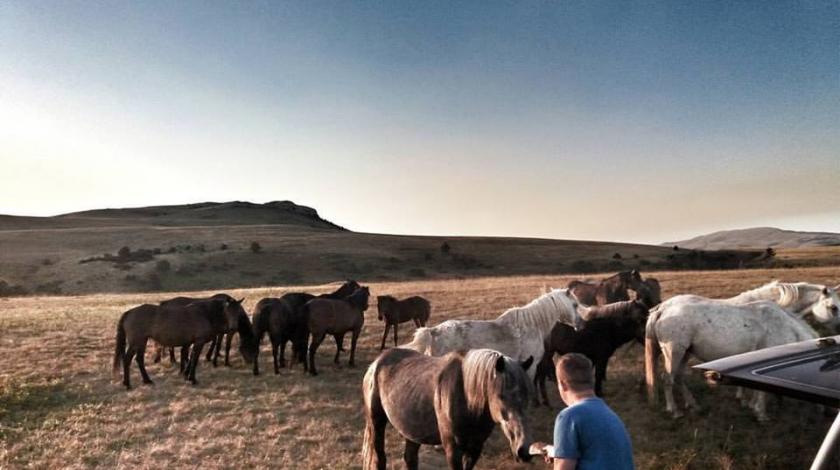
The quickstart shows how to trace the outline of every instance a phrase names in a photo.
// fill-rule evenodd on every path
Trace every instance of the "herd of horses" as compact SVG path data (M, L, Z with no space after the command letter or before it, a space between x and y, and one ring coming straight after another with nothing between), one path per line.
M634 341L645 346L645 377L650 399L655 401L656 368L659 356L663 357L666 410L676 417L683 416L672 394L675 386L681 391L685 408L694 409L698 404L682 380L689 354L703 361L818 337L805 318L835 329L840 319L838 288L815 284L772 282L727 299L714 299L693 295L677 295L662 302L660 282L634 271L621 272L597 282L572 281L566 288L548 290L526 305L509 309L493 320L450 320L428 327L432 305L420 296L399 300L390 296L377 297L379 319L386 324L379 350L383 350L391 327L397 346L399 323L414 322L416 329L410 342L381 353L368 367L362 385L365 414L363 456L365 469L386 469L385 428L389 422L405 439L404 459L409 469L417 469L420 445L442 445L451 469L472 469L491 430L499 423L516 460L529 460L530 431L525 410L529 403L540 404L536 391L540 392L543 404L548 404L544 381L553 374L553 359L570 351L585 354L595 365L595 393L602 397L609 359L620 346ZM239 335L239 351L259 375L259 346L266 332L271 342L274 372L286 366L285 345L291 343L291 363L302 362L304 370L316 376L315 354L328 334L336 343L334 362L338 364L346 333L351 335L349 365L354 365L356 348L370 297L369 289L350 280L330 294L291 293L259 301L250 320L241 302L225 294L198 299L180 297L156 304L145 304L124 312L117 325L114 371L122 367L124 386L130 388L130 364L135 359L144 383L151 383L142 358L150 338L175 361L174 347L181 347L181 372L193 384L203 346L210 344L207 359L217 363L223 341L228 365L232 336ZM755 392L749 400L741 389L737 395L761 422L768 419L765 392Z

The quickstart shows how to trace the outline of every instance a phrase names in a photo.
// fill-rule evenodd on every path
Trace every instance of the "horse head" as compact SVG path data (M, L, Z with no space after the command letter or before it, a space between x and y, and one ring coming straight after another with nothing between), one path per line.
M837 322L840 317L840 297L838 297L837 290L824 285L821 291L819 298L812 308L812 312L817 320L822 323L830 323Z
M529 450L531 442L531 436L528 418L525 412L530 401L531 383L525 371L533 365L534 357L529 357L525 362L519 362L493 350L472 350L468 355L479 354L483 356L479 360L492 362L491 369L487 371L489 379L483 380L465 380L465 384L480 384L484 381L486 403L493 421L499 424L517 461L529 461L531 457Z
M391 306L395 300L395 298L389 295L383 295L381 296L377 296L377 300L378 320L382 321L384 312L389 311Z
M580 304L576 297L568 287L563 289L551 289L551 298L559 312L561 321L568 324L578 330L582 328L584 324L583 318L587 312ZM569 317L564 320L563 315Z
M368 287L358 287L346 300L350 302L351 304L362 312L366 311L369 307L369 299L370 293Z
M225 301L225 317L227 318L230 330L234 330L239 333L240 339L239 350L247 364L252 364L257 356L259 346L251 323L247 314L242 305L244 298L238 300L231 298Z

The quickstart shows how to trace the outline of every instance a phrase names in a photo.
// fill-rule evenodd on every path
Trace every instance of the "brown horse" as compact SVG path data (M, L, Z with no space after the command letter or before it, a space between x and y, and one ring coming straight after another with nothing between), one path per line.
M288 293L279 298L265 298L259 301L254 310L253 323L257 344L261 343L262 338L267 332L272 345L273 362L275 374L279 374L279 369L285 367L285 351L286 343L292 341L292 364L297 360L303 363L305 372L308 368L306 357L307 343L309 333L306 314L302 311L305 304L317 296L307 293ZM356 281L348 280L334 292L320 295L316 298L341 299L347 297L360 287ZM259 375L259 367L258 358L255 358L253 371L254 375Z
M484 443L498 422L517 460L529 461L530 431L526 413L530 392L529 379L525 371L533 362L532 356L522 364L494 350L474 349L467 352L453 352L441 357L427 356L412 350L396 348L382 353L369 367L363 379L363 393L366 421L363 442L363 470L382 470L386 469L385 429L389 421L405 439L404 459L408 470L418 469L418 453L421 445L443 445L449 469L472 469L480 456Z
M228 327L230 318L237 318L243 310L240 301L205 300L182 306L160 306L145 304L125 312L118 321L113 366L115 375L122 362L123 372L123 383L128 390L131 386L130 381L130 364L134 355L144 383L153 384L144 366L144 354L148 339L152 339L165 347L175 347L192 348L188 365L184 373L186 379L195 384L197 363L203 346ZM256 344L243 341L241 347L243 354L246 358L253 357L253 351L245 351L249 347L254 348Z
M641 284L637 286L636 295L636 299L642 301L650 310L662 302L661 297L661 287L659 281L655 278L650 278L650 277L643 280Z
M317 298L310 301L303 307L311 337L308 354L309 366L308 372L313 375L317 375L315 364L315 355L318 348L327 334L333 335L336 342L336 351L334 363L338 364L344 336L348 332L352 332L349 366L353 368L357 341L364 323L364 311L368 309L369 291L368 287L361 287L345 299L333 299Z
M596 283L592 283L578 280L573 280L568 284L568 288L581 304L588 305L605 305L611 303L631 300L626 291L629 289L637 291L642 281L641 273L637 270L619 272Z
M230 301L235 299L227 294L219 293L209 297L199 298L181 296L162 301L158 304L161 306L184 306L195 301L214 300ZM158 344L153 361L158 364L161 360L162 353L164 348ZM218 341L214 337L207 354L207 361L211 360L213 352ZM186 358L188 351L181 350L181 363L180 361L181 373L185 368ZM170 364L175 362L174 348L169 348ZM217 366L217 361L214 360L214 367Z
M377 297L378 305L378 319L385 322L385 330L383 334L380 351L384 349L389 329L393 326L394 332L394 346L396 347L398 343L398 324L406 322L413 321L416 327L425 327L430 315L431 309L430 303L422 297L418 296L413 296L402 300L398 300L392 296L386 295Z
M648 315L648 308L639 300L608 304L604 307L590 307L584 315L586 321L580 330L576 331L570 326L557 322L553 327L545 349L545 353L537 368L537 372L534 381L542 397L544 404L549 405L545 384L546 378L554 369L553 358L554 354L561 355L572 352L585 354L595 365L595 394L602 397L602 383L605 379L609 359L620 346L634 339L641 343L644 343L646 322Z

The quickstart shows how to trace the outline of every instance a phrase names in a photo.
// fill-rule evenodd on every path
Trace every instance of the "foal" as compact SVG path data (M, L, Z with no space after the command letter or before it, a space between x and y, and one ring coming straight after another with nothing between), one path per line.
M648 310L641 301L616 302L603 307L594 307L589 309L586 315L588 319L581 330L577 331L567 325L557 322L552 329L545 353L538 366L534 382L539 390L545 405L549 405L545 384L546 378L553 368L553 354L561 355L573 352L585 354L595 365L595 391L597 396L603 396L602 383L605 378L609 359L620 346L634 339L643 343Z
M398 300L392 296L386 295L377 297L378 305L378 319L385 322L385 330L383 334L380 350L384 349L389 329L393 326L394 332L394 346L398 346L398 324L413 321L416 327L425 327L430 316L431 306L427 300L419 296L413 296L402 300Z

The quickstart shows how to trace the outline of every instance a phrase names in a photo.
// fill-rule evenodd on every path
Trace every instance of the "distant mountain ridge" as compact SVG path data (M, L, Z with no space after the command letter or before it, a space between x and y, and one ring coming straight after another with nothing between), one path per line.
M344 228L321 217L315 209L288 201L274 201L263 204L239 201L229 202L205 202L192 204L99 209L69 213L50 217L35 217L0 215L0 230L66 228L80 228L108 226L149 225L177 227L182 226L237 225L296 225L305 227L338 230L344 231Z
M752 248L757 249L770 247L777 248L795 248L821 246L833 246L840 245L840 233L824 232L810 232L787 230L771 227L756 227L754 228L720 231L681 241L662 243L668 246L676 245L682 248L709 250L732 249L741 249Z

